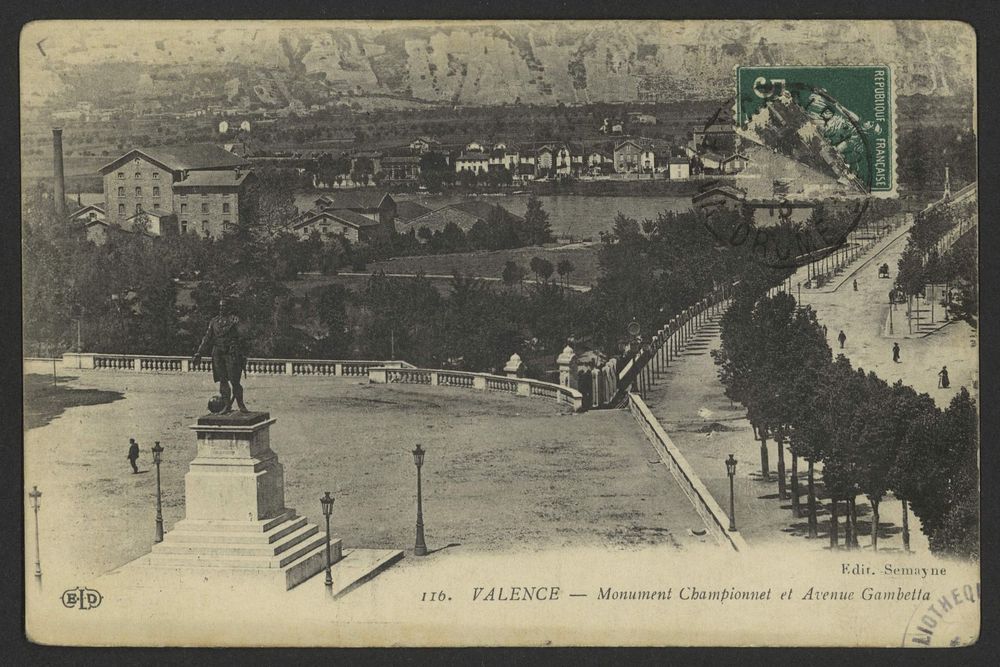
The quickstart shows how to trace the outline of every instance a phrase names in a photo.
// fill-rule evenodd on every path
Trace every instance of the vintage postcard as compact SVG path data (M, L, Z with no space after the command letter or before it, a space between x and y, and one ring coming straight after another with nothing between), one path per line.
M23 28L20 44L24 379L24 554L27 637L40 644L98 646L731 646L960 647L977 643L980 631L977 93L975 32L964 23L934 21L122 21L38 21Z

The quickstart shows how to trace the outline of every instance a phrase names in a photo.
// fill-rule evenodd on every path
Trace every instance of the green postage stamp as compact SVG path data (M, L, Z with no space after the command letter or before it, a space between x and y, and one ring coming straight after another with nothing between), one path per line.
M897 187L895 100L894 82L890 66L756 66L736 68L736 123L746 151L763 146L801 165L802 178L815 184L815 190L831 194L832 180L840 186L839 195L895 196ZM808 188L800 188L799 192L808 196Z

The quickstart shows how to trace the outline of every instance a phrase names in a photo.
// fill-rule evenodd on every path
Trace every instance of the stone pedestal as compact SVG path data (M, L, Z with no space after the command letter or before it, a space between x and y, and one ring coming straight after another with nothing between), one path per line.
M524 377L526 368L521 358L517 353L513 353L503 369L504 374L508 377L513 378L519 378Z
M266 580L287 590L323 570L325 562L326 535L284 504L283 468L270 445L269 428L275 421L266 411L203 416L191 428L197 433L198 451L185 478L185 518L177 523L153 549L147 562L150 566L197 570L198 576L239 577L258 582ZM331 563L342 559L341 540L330 541Z
M562 386L578 389L578 359L572 347L567 345L556 360L559 371L559 381Z

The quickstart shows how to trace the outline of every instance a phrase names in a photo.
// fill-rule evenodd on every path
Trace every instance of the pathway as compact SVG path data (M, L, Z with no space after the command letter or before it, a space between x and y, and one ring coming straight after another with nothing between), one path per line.
M646 403L722 508L729 507L729 483L724 462L731 452L739 462L734 485L736 525L750 546L772 544L808 549L825 549L829 546L828 518L821 478L821 467L817 467L817 497L820 501L818 538L808 539L807 519L794 517L790 499L779 500L777 495L775 442L768 441L771 481L763 482L760 472L760 442L755 440L743 406L730 403L718 378L716 366L710 352L720 347L719 316L714 316L698 333L677 359L669 366L647 393ZM902 550L900 505L891 498L881 504L879 550L889 552ZM867 547L870 509L860 496L858 505L862 547ZM916 518L910 515L911 548L920 552L927 548ZM806 505L806 462L799 461L799 474L802 508ZM785 452L786 476L790 493L791 455Z
M908 235L901 234L882 246L847 279L834 290L827 292L801 290L802 303L813 307L821 324L827 327L828 342L836 354L841 352L837 338L839 331L843 330L847 337L843 352L854 366L874 372L891 384L899 380L921 392L927 392L943 409L963 385L975 396L978 392L978 342L975 330L964 322L951 322L928 335L902 340L885 336L885 324L888 314L887 296L894 280L878 278L878 265L888 263L891 277L896 275L899 257L906 245ZM907 331L904 305L896 305L893 315L894 331ZM938 372L943 365L948 367L951 383L950 389L938 389ZM893 363L891 350L893 342L899 342L901 349L901 362ZM792 286L804 279L805 271L801 269L791 279ZM930 304L923 302L920 317L929 318ZM935 307L935 316L939 321L942 309L938 303ZM858 284L858 291L852 290L855 278Z

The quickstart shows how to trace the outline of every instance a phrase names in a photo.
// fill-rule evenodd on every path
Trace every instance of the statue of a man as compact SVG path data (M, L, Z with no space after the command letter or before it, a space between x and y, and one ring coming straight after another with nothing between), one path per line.
M221 414L231 413L234 398L241 412L248 412L243 400L243 389L241 383L241 377L245 371L246 361L246 346L239 317L235 313L232 303L226 299L221 299L219 303L219 314L210 321L205 335L193 359L195 363L199 363L203 353L210 349L213 365L213 379L219 383L220 394L226 405Z

